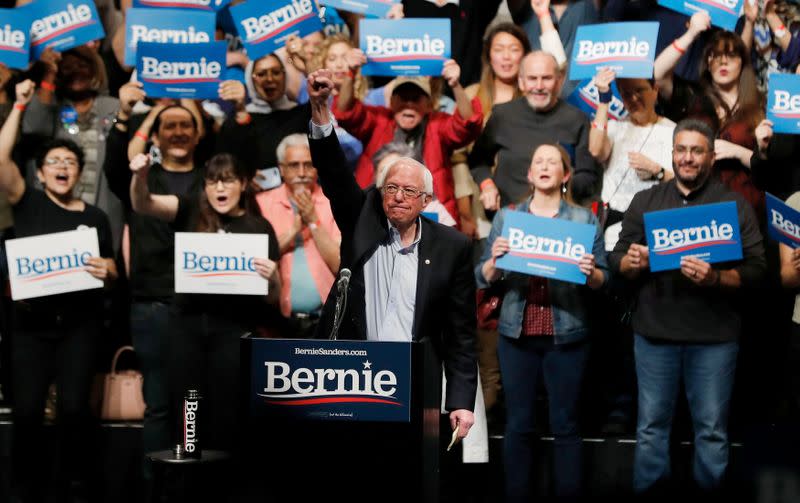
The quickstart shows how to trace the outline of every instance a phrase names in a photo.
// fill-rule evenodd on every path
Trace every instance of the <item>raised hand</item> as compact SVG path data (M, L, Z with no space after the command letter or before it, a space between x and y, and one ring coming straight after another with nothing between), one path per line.
M218 91L220 99L231 102L235 106L236 110L243 110L245 105L246 92L244 84L235 80L227 80L220 83Z
M450 87L454 88L460 85L459 81L461 73L461 69L457 62L453 59L449 59L444 63L442 71L442 76Z
M599 69L597 73L594 78L594 82L599 92L604 93L610 91L610 86L612 82L615 78L615 71L607 67L602 67L604 68Z
M758 147L761 152L766 152L768 148L773 135L773 128L774 124L770 121L764 118L755 129L755 135Z
M151 166L151 158L149 154L140 153L135 155L133 159L130 162L129 167L133 174L136 176L146 177L148 173Z
M119 99L120 107L119 111L126 117L130 116L132 112L132 109L136 103L143 100L146 96L143 90L143 84L139 82L129 82L120 87L119 92Z
M29 79L27 79L15 85L15 89L16 103L27 105L31 100L33 96L35 88L35 85L33 81Z
M345 55L345 60L347 63L348 67L352 72L356 72L362 66L367 63L367 58L365 54L361 49L357 48L350 48Z
M705 31L709 29L711 25L711 20L709 15L707 11L701 10L692 15L689 22L688 31L696 36Z

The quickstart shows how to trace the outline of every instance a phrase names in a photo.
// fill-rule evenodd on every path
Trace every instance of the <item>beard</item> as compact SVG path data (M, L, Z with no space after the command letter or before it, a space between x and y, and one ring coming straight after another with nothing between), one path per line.
M709 177L711 170L711 165L705 166L699 166L699 168L696 175L692 177L685 177L681 176L679 167L673 164L673 170L676 180L688 190L693 191L702 186Z

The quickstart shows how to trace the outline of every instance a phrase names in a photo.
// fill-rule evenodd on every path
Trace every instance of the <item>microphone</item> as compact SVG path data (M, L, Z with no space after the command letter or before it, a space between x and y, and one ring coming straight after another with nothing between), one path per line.
M346 268L342 268L339 274L339 278L337 282L337 290L336 301L333 325L329 339L333 340L337 340L340 326L342 322L347 303L347 292L351 275L350 269Z
M339 275L340 276L337 282L337 290L340 292L348 288L351 275L351 271L347 268L342 268Z

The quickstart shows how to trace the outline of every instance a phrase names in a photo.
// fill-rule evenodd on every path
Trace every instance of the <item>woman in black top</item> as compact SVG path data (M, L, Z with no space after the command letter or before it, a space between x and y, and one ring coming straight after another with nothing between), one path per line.
M170 317L170 347L168 351L168 372L174 410L178 411L186 389L199 389L204 400L202 447L232 450L235 446L237 424L236 419L239 370L239 339L244 333L257 331L260 327L278 331L282 319L278 310L280 283L277 265L279 254L278 242L272 227L257 211L251 194L245 191L250 180L243 169L230 154L217 154L206 165L204 190L200 192L199 199L150 193L146 182L150 161L149 156L138 154L131 162L130 167L134 174L131 184L131 198L134 211L171 222L177 232L218 232L268 234L268 257L254 259L256 272L269 281L269 294L266 299L251 295L177 294Z
M42 497L43 488L49 488L61 495L70 495L70 478L85 476L79 471L87 466L81 461L89 420L89 393L94 370L95 354L103 318L103 291L95 289L17 301L14 306L12 377L14 396L14 461L17 487L22 501L32 501ZM46 145L36 160L36 174L45 190L39 190L27 185L11 155L25 108L32 98L35 87L31 80L16 85L16 102L0 133L0 190L6 194L13 208L16 237L26 237L91 227L97 230L101 257L90 257L86 271L107 283L118 277L116 267L113 256L110 224L104 212L74 196L73 190L80 179L84 156L82 150L71 140L53 140ZM41 464L41 454L48 451L43 442L43 413L47 392L52 380L57 385L58 450L60 454L55 481L42 480L46 473Z

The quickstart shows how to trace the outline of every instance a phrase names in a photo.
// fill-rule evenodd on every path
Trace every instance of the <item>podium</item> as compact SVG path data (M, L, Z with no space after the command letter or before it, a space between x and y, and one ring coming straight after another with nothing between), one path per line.
M251 495L262 501L287 501L281 495L294 495L299 502L321 497L328 501L399 501L435 503L439 501L441 366L429 341L408 343L343 340L269 339L244 336L241 340L241 412L245 425L247 467L251 472Z

